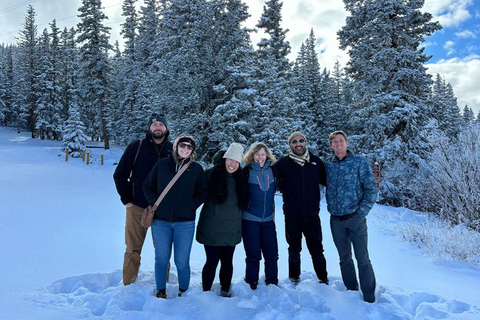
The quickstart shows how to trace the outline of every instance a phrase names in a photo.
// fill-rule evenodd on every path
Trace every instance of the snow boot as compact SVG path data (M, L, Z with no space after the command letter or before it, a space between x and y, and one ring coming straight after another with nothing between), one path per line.
M181 297L183 293L187 291L187 289L185 289L179 288L178 297Z
M165 299L167 298L166 293L166 289L160 289L162 290L157 290L156 297L159 298Z

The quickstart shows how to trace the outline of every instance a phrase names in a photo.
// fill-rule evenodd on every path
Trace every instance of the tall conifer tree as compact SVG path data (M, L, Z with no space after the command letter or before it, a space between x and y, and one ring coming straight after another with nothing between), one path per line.
M352 136L352 146L356 145L359 151L367 154L376 161L387 161L399 159L414 161L426 155L429 147L422 133L427 122L425 115L428 110L427 101L431 80L423 64L429 60L430 56L425 55L421 46L425 36L429 36L441 28L438 22L432 22L432 15L421 11L424 0L407 1L399 0L344 0L346 10L350 13L346 20L346 23L338 33L341 48L348 51L350 58L346 70L353 83L354 102L351 126L348 133Z
M256 140L265 142L272 147L273 152L277 155L283 154L288 147L287 139L292 130L303 130L303 123L299 117L291 117L292 114L297 114L294 91L291 84L291 64L287 57L291 49L290 45L286 38L288 30L284 30L281 26L283 1L275 0L270 0L265 2L262 15L256 26L264 31L267 36L258 42L257 61L258 68L255 88L259 95L257 107L258 116Z
M108 75L111 69L108 57L108 51L114 49L109 42L109 30L111 29L103 24L105 19L108 19L105 14L101 11L102 7L101 0L82 0L82 6L78 9L80 13L78 16L81 21L78 25L78 36L77 41L80 45L81 59L83 75L82 83L86 110L82 114L93 121L89 124L89 132L93 138L101 137L104 143L105 149L109 149L108 119L111 94L111 89L108 82Z
M36 77L38 74L37 68L38 64L37 43L37 27L35 23L35 18L36 14L33 7L29 4L23 26L24 27L20 32L18 45L20 50L19 71L18 83L16 85L18 91L16 97L17 110L19 110L17 119L19 133L21 128L28 128L31 132L32 139L36 137L36 118L35 113L37 97L36 86Z

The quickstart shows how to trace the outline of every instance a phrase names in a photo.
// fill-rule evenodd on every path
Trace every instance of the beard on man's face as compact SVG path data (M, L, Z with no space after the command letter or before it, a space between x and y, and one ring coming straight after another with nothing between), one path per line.
M165 131L157 130L154 131L150 130L150 132L153 138L156 139L161 139L165 136L166 132L166 129Z
M296 155L299 156L300 156L304 155L306 150L305 151L305 147L301 147L297 148L293 147L293 148L291 147L292 152Z

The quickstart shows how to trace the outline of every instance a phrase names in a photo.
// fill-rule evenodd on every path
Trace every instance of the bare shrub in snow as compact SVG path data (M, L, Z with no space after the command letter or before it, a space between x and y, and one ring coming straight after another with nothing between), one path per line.
M447 223L436 218L435 220L427 220L421 223L413 222L402 222L397 227L398 233L404 238L411 242L415 242L420 247L426 249L429 255L436 259L444 261L459 260L464 261L476 267L480 267L480 241L479 234L475 231L468 229L464 224L452 227Z
M480 231L480 124L465 127L455 141L443 136L438 137L430 160L421 164L419 174L415 180L416 189L415 194L417 199L423 199L424 210L433 212L441 218L455 225L464 224L475 230Z
M463 224L452 227L450 223L425 214L419 214L407 209L395 217L385 213L377 215L379 219L378 224L382 229L392 231L406 240L416 244L420 248L424 249L433 259L443 261L453 261L458 260L463 261L474 267L480 268L480 234L477 232L468 228Z

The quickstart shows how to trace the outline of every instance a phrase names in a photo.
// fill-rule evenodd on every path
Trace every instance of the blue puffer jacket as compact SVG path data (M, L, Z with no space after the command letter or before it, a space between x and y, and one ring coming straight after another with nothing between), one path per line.
M378 191L372 171L367 159L361 156L356 156L348 150L348 154L344 159L340 160L334 155L330 161L325 162L325 166L327 174L327 179L326 198L328 211L333 215L338 216L355 213L365 218L375 203Z
M246 179L248 187L248 208L242 213L242 218L248 220L260 222L270 221L274 219L274 198L276 183L274 173L270 165L270 161L267 160L262 169L258 163L254 163L250 166L246 166L242 171Z

